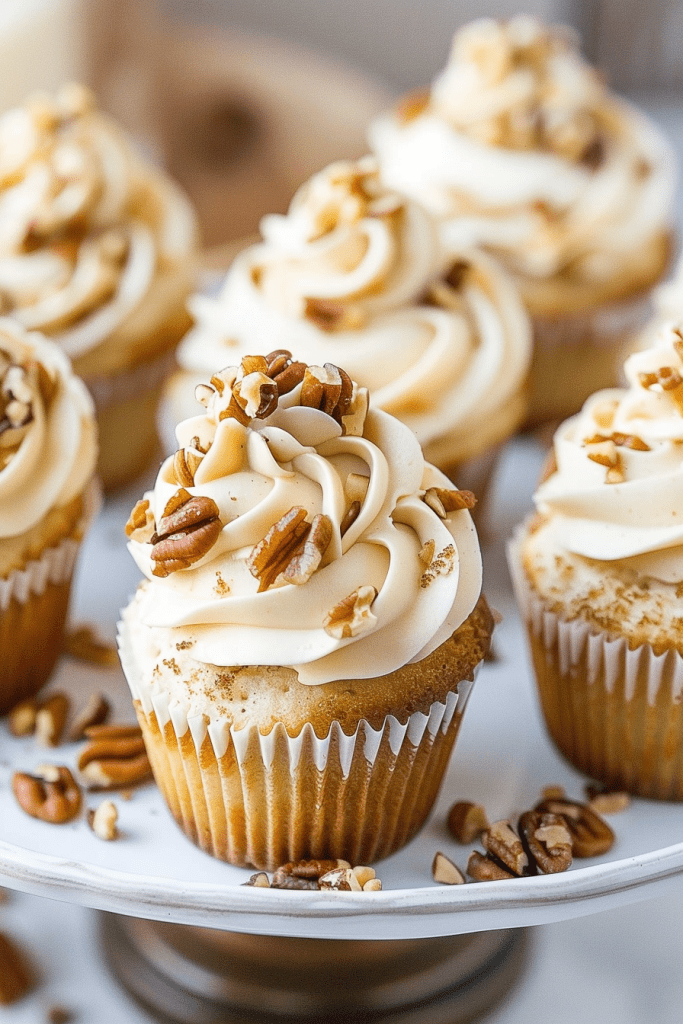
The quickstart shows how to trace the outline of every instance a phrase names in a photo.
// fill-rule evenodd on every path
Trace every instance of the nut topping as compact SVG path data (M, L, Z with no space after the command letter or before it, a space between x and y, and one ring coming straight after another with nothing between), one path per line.
M190 487L194 485L194 476L198 467L201 463L203 456L190 448L182 448L175 452L173 459L173 472L177 483L184 487Z
M343 370L330 363L325 363L323 367L315 366L308 366L304 376L301 391L301 405L318 409L333 417L341 426L343 417L348 413L353 398L353 384L347 373Z
M361 501L355 500L351 502L340 523L340 536L343 537L356 520L361 510Z
M451 885L465 883L465 877L457 866L445 855L439 851L435 856L432 865L432 878L438 883Z
M425 492L423 500L441 519L445 519L449 512L475 508L476 498L471 491L454 489L447 489L432 487Z
M15 771L12 780L12 787L14 795L22 809L30 816L49 823L62 824L72 820L80 812L82 800L80 788L66 766L50 766L52 770L44 773L50 776L49 780L39 776Z
M629 794L625 792L601 790L594 786L590 785L586 787L586 794L589 799L589 807L595 812L600 815L618 813L626 809L630 806L631 800Z
M130 786L147 780L151 774L151 768L147 755L141 731L138 726L112 726L102 725L87 728L86 733L90 741L80 755L77 764L83 778L89 788L110 789Z
M527 811L520 817L518 826L523 845L528 855L531 868L538 868L544 874L566 871L572 864L572 839L563 819L555 814Z
M345 639L359 635L374 628L378 619L370 609L377 595L376 589L372 586L362 586L336 604L328 613L323 621L325 632L337 639Z
M596 434L590 438L586 438L584 442L586 446L599 444L610 441L616 446L644 452L651 451L650 446L644 441L636 435L625 434L620 432L614 432L608 435L604 434Z
M452 806L449 812L447 822L449 830L458 843L469 844L479 837L481 833L489 828L486 812L482 806L468 801L459 801Z
M302 586L319 566L332 537L332 523L327 515L316 515L310 523L306 522L306 510L300 506L294 506L273 525L263 539L253 549L247 560L247 565L252 575L259 580L259 593L267 589L282 575L286 582Z
M658 386L664 391L675 390L683 383L683 379L677 369L673 367L666 366L658 368L655 372L638 372L638 378L639 382L643 388L648 389Z
M219 536L222 528L218 507L212 498L204 496L192 496L182 488L168 504L158 525L157 532L151 539L152 547L151 557L154 563L152 570L153 575L163 578L178 570L187 568L202 558L213 547Z
M28 962L19 948L4 933L0 933L0 1005L9 1006L23 997L33 986L34 978Z
M563 819L572 838L573 855L578 858L594 857L609 851L614 844L615 836L609 825L587 805L569 800L547 799L536 805L535 810L544 813L549 813L559 816Z
M126 536L141 543L145 543L149 542L154 533L155 528L154 517L151 511L149 502L146 498L138 501L134 507L126 524L125 529Z
M528 867L528 858L523 848L521 840L511 828L508 821L502 820L493 823L489 828L482 833L482 843L487 852L497 859L510 871L517 876L523 875Z
M246 375L235 383L232 389L233 399L249 418L266 418L277 408L279 393L277 383L263 372L253 372Z
M501 880L519 877L504 866L489 855L483 855L478 851L474 851L469 858L467 868L467 874L476 882Z

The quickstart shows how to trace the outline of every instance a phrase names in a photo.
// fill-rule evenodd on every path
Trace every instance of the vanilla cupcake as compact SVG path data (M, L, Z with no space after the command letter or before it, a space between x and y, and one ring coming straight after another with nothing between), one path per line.
M554 439L555 467L535 495L538 513L512 546L512 562L520 604L528 626L533 661L548 730L558 747L573 764L608 786L659 799L683 800L683 636L681 610L683 590L683 332L668 327L652 348L632 355L624 365L629 389L600 391L586 403L581 413L561 426Z
M131 552L146 579L124 613L120 629L121 657L158 785L181 829L205 851L236 864L269 868L304 857L341 857L357 864L390 855L420 829L435 798L477 668L489 648L492 620L481 590L481 554L470 514L471 494L456 490L423 457L413 433L393 417L368 407L367 392L334 365L308 366L280 352L266 357L247 357L197 389L206 412L181 423L177 430L179 450L162 465L154 490L136 505L127 528Z
M286 216L272 215L262 220L263 243L247 249L236 258L218 297L195 296L189 304L197 324L180 345L178 357L183 371L170 385L171 409L186 416L193 402L194 386L219 366L237 362L247 353L281 347L295 352L306 362L322 365L327 359L344 366L352 378L371 390L373 406L397 416L415 433L427 458L457 482L479 491L494 452L526 416L526 383L531 345L528 321L516 291L504 272L484 254L468 248L446 255L440 245L432 217L419 205L380 185L374 159L357 161L333 164L309 180L297 193Z
M40 94L0 118L0 293L3 311L26 329L40 330L63 348L94 396L101 437L99 471L105 487L118 486L142 471L157 451L155 410L162 383L173 364L173 350L191 322L184 305L193 283L196 234L194 217L186 199L171 182L137 156L117 126L95 108L93 97L80 86L64 87L54 99Z
M35 333L28 333L6 318L0 320L0 644L3 654L0 665L0 715L5 713L20 700L36 693L49 677L61 649L72 574L79 544L97 504L97 491L92 482L98 450L92 401L81 381L73 375L68 359L59 348Z
M547 28L525 15L504 22L483 18L464 27L455 35L450 61L427 94L408 98L395 112L376 121L369 132L386 184L420 200L439 218L445 242L457 251L462 245L480 245L496 256L516 279L533 321L535 349L532 367L530 419L536 421L574 413L595 388L615 384L625 351L648 316L648 292L665 271L670 251L675 161L669 144L644 114L608 91L601 76L581 59L573 36L567 28Z

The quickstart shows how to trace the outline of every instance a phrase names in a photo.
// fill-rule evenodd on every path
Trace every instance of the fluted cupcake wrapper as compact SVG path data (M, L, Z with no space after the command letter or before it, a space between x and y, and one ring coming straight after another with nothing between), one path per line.
M656 799L683 801L683 659L674 648L658 655L648 643L631 649L625 637L615 638L580 619L564 620L550 609L529 584L521 562L521 530L515 536L507 549L515 593L528 631L530 650L546 725L555 745L574 766L609 787Z
M4 714L21 700L35 695L48 679L61 652L71 586L71 581L82 536L99 509L101 499L99 486L94 480L83 495L83 515L73 532L54 546L45 548L39 558L27 562L23 568L14 570L0 581L0 648L3 653L0 669L0 714Z
M555 418L560 419L577 412L588 397L598 389L618 385L621 380L623 362L652 311L651 294L642 292L635 296L587 310L532 317L534 348L530 377L531 389L528 422L536 423Z
M156 780L180 828L203 850L230 863L270 870L288 861L306 858L343 858L356 865L389 856L407 842L421 828L437 794L473 682L467 679L442 702L432 704L429 714L413 713L403 723L390 714L378 730L362 719L349 736L335 720L326 736L318 737L310 722L294 737L279 722L264 736L255 726L237 729L219 715L189 715L189 706L170 702L167 693L155 690L140 679L127 635L126 623L119 623L119 649L123 668L131 690Z

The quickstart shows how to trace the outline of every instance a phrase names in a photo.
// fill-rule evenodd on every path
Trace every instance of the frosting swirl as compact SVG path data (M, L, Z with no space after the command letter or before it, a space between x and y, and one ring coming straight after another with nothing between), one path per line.
M65 86L54 99L40 94L0 118L0 308L27 329L36 329L53 337L72 358L98 346L134 311L148 292L159 269L183 263L195 245L195 225L186 200L161 174L143 165L115 125L95 109L93 96L81 86Z
M96 432L92 402L83 384L73 373L68 359L59 348L35 333L25 333L11 320L3 317L0 321L0 538L10 538L24 534L34 526L53 508L65 505L82 491L94 471L97 453Z
M313 178L297 193L287 216L267 216L262 223L264 242L238 255L217 298L197 296L190 303L197 324L181 344L178 355L181 366L199 380L211 367L241 358L246 353L276 345L297 351L303 360L317 364L328 358L343 364L354 379L371 390L374 405L397 416L413 430L430 457L443 461L437 445L447 435L451 462L467 456L510 432L522 416L520 391L528 369L530 342L529 325L515 289L496 265L479 252L464 250L447 258L439 246L432 219L420 206L380 185L374 160L367 158L355 163L334 164Z
M673 195L675 162L668 144L655 127L633 107L609 94L598 74L582 60L569 29L545 27L529 16L518 16L504 23L485 18L471 23L455 35L450 61L427 97L373 123L370 135L386 184L420 200L442 220L444 237L449 245L483 244L494 253L520 277L542 280L562 273L581 283L600 284L639 264L638 246L668 228Z
M665 327L653 347L630 355L624 366L629 388L600 391L590 398L581 412L560 427L553 442L557 469L539 488L534 499L540 511L550 517L557 542L569 552L604 561L625 560L641 573L667 583L683 580L683 328Z
M188 642L193 659L215 665L283 665L295 668L304 684L382 675L434 651L472 611L481 589L481 555L469 512L470 494L453 490L446 478L424 460L414 434L397 420L378 410L367 410L367 392L332 364L308 367L280 351L265 357L249 357L197 389L207 411L178 425L179 452L164 462L154 488L135 509L128 526L131 553L149 582L141 595L141 619L146 626L172 628Z

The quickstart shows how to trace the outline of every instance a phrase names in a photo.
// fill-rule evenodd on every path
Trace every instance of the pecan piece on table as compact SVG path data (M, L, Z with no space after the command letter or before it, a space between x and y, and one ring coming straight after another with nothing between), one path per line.
M37 740L41 745L49 747L59 746L69 710L70 702L66 694L62 692L55 692L38 704L35 721L35 735Z
M526 873L529 863L520 838L513 830L506 819L492 823L482 834L481 839L486 851L499 861L516 876L521 876Z
M36 717L39 705L37 700L32 697L21 701L10 710L8 718L9 731L16 737L31 735L35 730Z
M523 845L528 856L531 870L539 869L544 874L556 873L568 870L572 862L572 838L563 818L554 814L535 811L527 811L520 816L518 828Z
M17 945L0 931L0 1005L7 1006L12 1004L20 999L30 991L34 983L34 975L28 962L24 955Z
M300 585L306 582L318 567L329 545L332 534L331 520L326 515L316 515L310 524L306 520L306 509L300 506L294 506L271 527L265 536L252 550L246 562L250 572L259 582L259 593L269 588L281 574L287 582Z
M518 876L493 857L489 855L483 855L478 851L474 851L469 858L467 868L467 874L476 882L489 881L517 878Z
M111 706L107 698L102 693L96 693L91 695L84 707L75 718L68 734L69 741L75 742L84 738L89 727L102 724L110 714Z
M184 489L180 489L169 502L151 540L152 546L151 558L154 563L152 575L163 578L178 570L187 568L202 558L213 547L219 536L222 528L218 507L212 499L203 495L193 496Z
M565 799L546 799L537 804L534 810L559 816L563 819L572 838L573 855L577 858L587 858L601 855L609 851L615 842L615 835L612 829L598 814L585 804Z
M275 888L296 889L319 889L318 881L321 877L331 871L341 868L350 868L348 862L335 859L312 859L286 863L276 869L271 882L271 887Z
M455 839L461 844L469 844L479 837L489 826L485 810L481 805L468 801L459 801L453 804L449 812L447 822L449 830Z
M438 883L451 885L456 884L464 884L466 880L464 875L453 861L439 850L435 855L432 865L432 878Z
M63 824L75 818L80 811L82 802L81 790L67 766L45 766L44 777L15 771L12 780L12 790L20 806L29 815L40 820L55 824Z
M89 742L80 755L78 761L78 768L89 789L113 789L130 786L146 781L151 775L151 768L139 726L100 725L87 728L86 732Z

